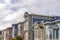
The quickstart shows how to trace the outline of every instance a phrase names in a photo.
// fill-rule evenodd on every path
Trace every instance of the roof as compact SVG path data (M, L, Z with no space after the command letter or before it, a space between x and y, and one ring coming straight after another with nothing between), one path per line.
M60 16L55 16L56 19L54 20L60 20Z
M23 24L28 20L24 20L23 22L16 23L19 24Z
M48 22L43 23L45 24L53 24L60 23L60 20L54 20L56 21Z
M44 19L55 20L55 16L51 16L45 15L34 14L30 14L26 13L24 14L24 18L25 18L29 16L31 17L32 16L36 16L42 18L40 19Z
M26 11L24 15L31 16L40 16L51 17L55 17L53 16L43 15L35 14L31 13L33 14L30 14L27 12Z

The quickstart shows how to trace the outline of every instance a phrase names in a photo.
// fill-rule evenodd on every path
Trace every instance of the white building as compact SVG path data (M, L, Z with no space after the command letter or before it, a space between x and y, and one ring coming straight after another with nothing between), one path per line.
M7 29L3 30L3 40L7 40L7 30L5 30Z
M34 40L60 40L60 20L57 20L52 22L48 22L40 23L42 22L38 23L39 22L35 23L34 24ZM42 24L44 25L41 25Z
M46 21L51 22L55 20L55 17L53 16L49 16L39 15L33 14L29 14L26 12L25 11L24 17L26 21L24 24L24 40L34 40L35 35L34 34L34 30L33 32L34 26L32 25L36 22L42 22L40 21L48 22Z
M60 20L55 20L57 21L50 22L46 22L45 24L46 34L47 40L60 40Z
M23 37L24 25L25 21L17 23L18 25L18 36L22 36Z

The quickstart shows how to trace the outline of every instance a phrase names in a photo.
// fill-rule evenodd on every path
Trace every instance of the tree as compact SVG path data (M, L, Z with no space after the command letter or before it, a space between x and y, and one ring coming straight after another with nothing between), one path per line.
M24 39L20 36L16 36L16 40L22 40Z
M19 36L14 37L16 38L12 38L12 40L23 40L23 37Z

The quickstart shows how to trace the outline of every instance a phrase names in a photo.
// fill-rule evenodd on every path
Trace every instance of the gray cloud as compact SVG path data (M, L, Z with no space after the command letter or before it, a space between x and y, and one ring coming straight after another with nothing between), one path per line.
M3 27L8 28L6 27L11 26L11 24L19 22L24 20L24 19L23 16L25 11L28 11L29 13L33 13L45 15L60 15L60 1L58 0L4 0L5 4L4 2L5 7L4 5L3 8L0 9L0 25L3 30ZM22 18L23 20L21 20Z

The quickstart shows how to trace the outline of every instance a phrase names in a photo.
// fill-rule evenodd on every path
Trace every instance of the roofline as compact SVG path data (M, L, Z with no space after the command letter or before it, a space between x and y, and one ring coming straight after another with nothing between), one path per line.
M40 16L52 17L53 17L55 16L51 16L43 15L33 14L29 14L29 15Z
M52 20L56 19L55 16L51 16L45 15L33 14L31 14L27 13L29 14L24 14L24 18L27 16L39 16L51 18Z
M28 20L24 20L23 22L16 23L18 24L22 24L26 22Z
M60 20L55 20L57 21L48 22L43 23L45 24L51 24L56 23L60 23Z
M54 16L43 15L31 13L31 14L27 12L29 14L26 14L32 16L32 15L37 16L41 16L52 17L56 17Z

